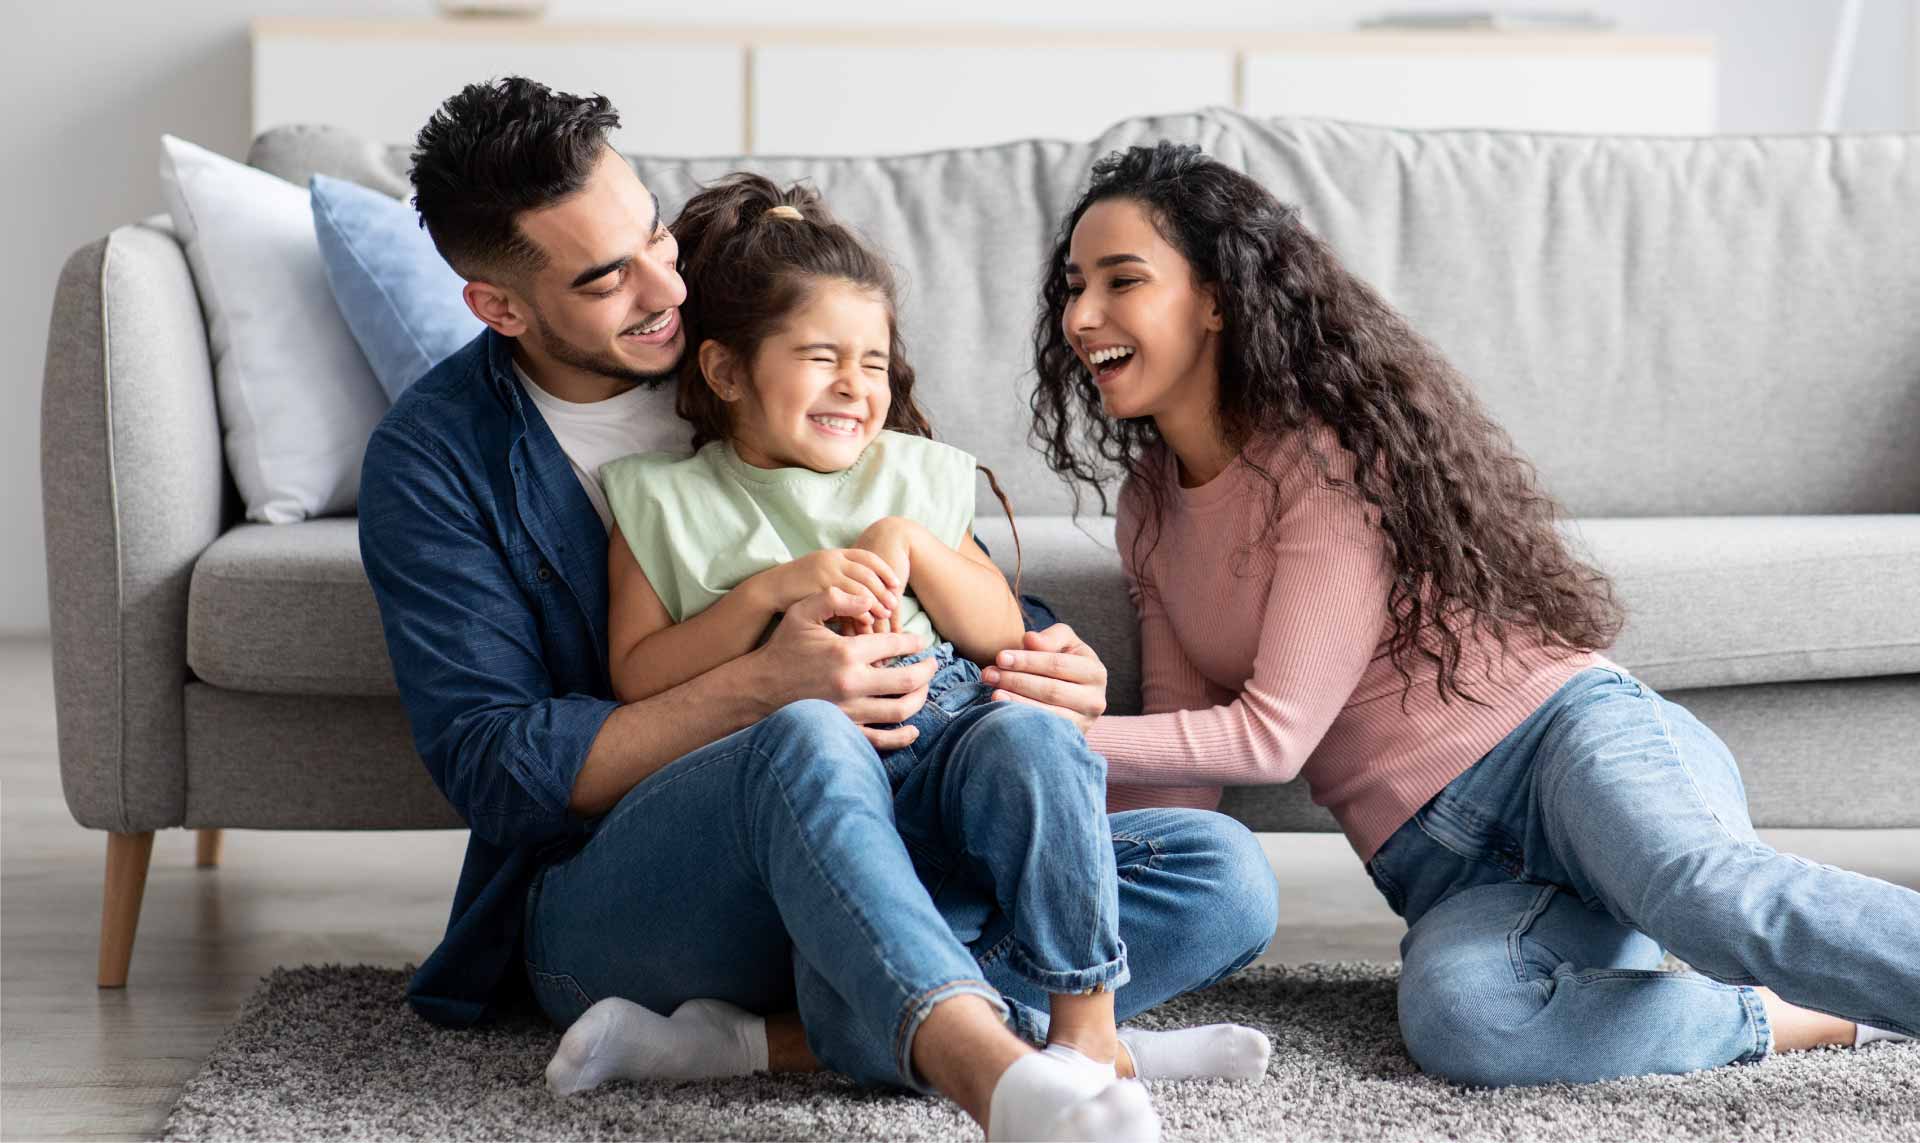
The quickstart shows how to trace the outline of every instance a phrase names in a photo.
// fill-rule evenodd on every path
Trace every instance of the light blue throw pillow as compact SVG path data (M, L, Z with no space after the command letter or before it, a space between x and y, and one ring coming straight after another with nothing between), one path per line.
M464 282L440 256L414 210L403 201L344 180L314 174L310 186L314 224L329 286L347 325L389 398L394 399L435 365L474 338L484 327L461 298Z

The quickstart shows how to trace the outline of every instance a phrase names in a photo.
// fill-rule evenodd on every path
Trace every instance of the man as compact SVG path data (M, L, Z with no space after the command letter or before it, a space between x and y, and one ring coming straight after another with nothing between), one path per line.
M409 1002L436 1024L469 1026L529 997L564 1024L598 998L619 993L662 1013L657 1029L708 1074L802 1068L817 1058L856 1077L944 1091L997 1136L1042 1137L1065 1105L1079 1106L1077 1133L1124 1134L1144 1123L1131 1096L1089 1093L1022 1061L1032 1052L1005 1027L1022 982L991 962L1006 925L996 909L968 901L943 912L918 882L891 822L876 752L911 742L911 728L887 729L918 711L935 664L872 665L921 648L910 634L841 637L827 624L860 609L854 598L829 591L791 608L758 650L655 697L626 705L613 700L607 661L606 509L595 471L612 457L685 442L668 383L687 346L677 310L686 295L659 203L605 141L618 120L606 99L569 97L520 78L469 87L446 102L419 135L412 174L416 206L439 251L466 280L465 301L489 329L410 388L378 427L366 451L360 499L360 542L417 746L437 784L473 829L446 936L410 983ZM1136 949L1123 1015L1216 979L1259 955L1274 928L1272 877L1249 834L1216 815L1149 810L1116 836L1123 938ZM1104 709L1105 668L1067 626L1030 633L998 684L1085 726ZM738 1014L789 1011L797 1001L807 1023ZM705 996L727 1004L677 1013L682 1002Z

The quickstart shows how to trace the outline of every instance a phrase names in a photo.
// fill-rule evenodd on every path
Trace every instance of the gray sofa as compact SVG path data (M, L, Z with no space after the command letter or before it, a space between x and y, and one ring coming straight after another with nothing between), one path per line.
M1047 238L1098 154L1162 136L1195 142L1268 184L1460 364L1569 509L1580 543L1616 578L1631 619L1614 657L1704 716L1743 760L1756 819L1762 826L1920 827L1912 748L1920 731L1920 452L1910 441L1920 399L1920 136L1657 139L1390 130L1314 121L1262 121L1211 111L1123 122L1092 143L1031 142L892 158L635 159L670 215L698 181L744 165L784 180L806 176L905 269L904 326L936 430L995 467L1021 515L1027 582L1090 638L1112 668L1111 709L1137 710L1136 642L1107 518L1082 515L1026 442L1029 337ZM186 262L164 221L120 227L71 256L59 285L44 376L43 468L62 780L74 819L110 835L100 982L124 983L152 831L165 828L371 829L460 826L412 752L350 518L274 526L243 524L223 465L204 325ZM300 183L317 170L403 194L404 155L325 128L274 131L255 142L251 162ZM1328 830L1332 820L1292 786L1230 791L1224 807L1258 830ZM1001 557L1014 551L988 499L979 531Z

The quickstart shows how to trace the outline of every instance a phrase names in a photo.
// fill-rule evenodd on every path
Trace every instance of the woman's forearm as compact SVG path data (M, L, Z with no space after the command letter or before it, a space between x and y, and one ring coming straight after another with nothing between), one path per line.
M616 696L623 702L632 702L658 695L752 651L777 613L757 576L744 581L713 604L687 620L670 625L637 641L612 663L612 680Z

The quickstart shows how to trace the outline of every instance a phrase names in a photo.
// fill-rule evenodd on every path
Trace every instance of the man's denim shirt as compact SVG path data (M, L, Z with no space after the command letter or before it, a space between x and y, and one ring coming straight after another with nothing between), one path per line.
M409 983L408 1000L418 1013L436 1024L467 1027L527 998L520 934L528 885L541 865L576 850L597 824L568 810L572 786L598 732L615 707L608 669L606 531L551 431L518 385L512 363L513 341L487 330L407 389L375 430L365 453L359 497L359 543L417 749L437 786L472 830L446 934ZM1029 628L1055 621L1045 604L1029 595L1021 600Z
M420 1014L439 1025L473 1025L525 982L519 947L526 890L540 862L579 844L590 824L567 809L575 779L602 725L616 707L608 674L606 532L551 432L516 382L512 341L488 329L409 388L375 429L365 453L359 498L359 532L363 561L377 599L390 655L417 749L437 786L472 830L444 940L411 980L408 999Z

